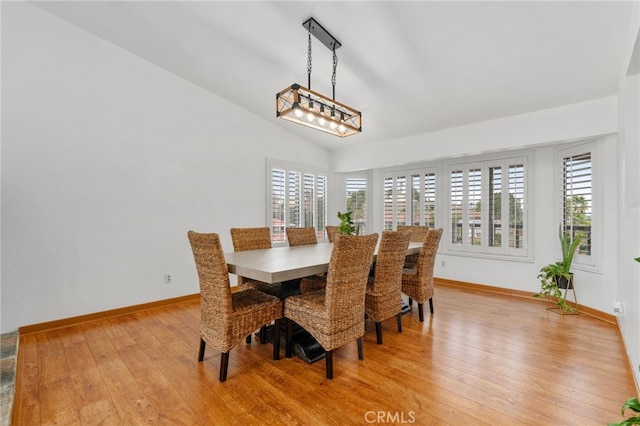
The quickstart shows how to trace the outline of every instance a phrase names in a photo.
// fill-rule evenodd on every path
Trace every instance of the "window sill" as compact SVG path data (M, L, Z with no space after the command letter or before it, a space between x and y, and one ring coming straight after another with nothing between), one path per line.
M529 256L525 256L507 255L491 253L477 252L470 252L451 250L445 250L438 254L441 254L451 256L469 257L493 260L506 261L528 263L533 263L534 259Z

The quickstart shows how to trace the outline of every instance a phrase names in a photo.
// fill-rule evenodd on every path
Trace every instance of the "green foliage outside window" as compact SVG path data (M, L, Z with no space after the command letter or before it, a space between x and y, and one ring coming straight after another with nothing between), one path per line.
M366 195L366 190L358 190L350 193L348 196L346 201L347 205L347 211L351 213L353 222L359 226L364 226L366 223L367 214Z

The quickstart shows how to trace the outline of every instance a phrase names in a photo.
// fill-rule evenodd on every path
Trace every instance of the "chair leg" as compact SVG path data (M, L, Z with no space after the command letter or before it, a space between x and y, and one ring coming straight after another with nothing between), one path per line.
M419 320L420 322L424 322L424 318L423 305L422 303L418 303Z
M413 305L413 300L410 296L408 299L408 305L411 306Z
M397 327L399 333L402 333L402 314L401 312L396 315Z
M228 366L229 358L229 351L221 353L221 357L220 366L219 381L222 382L226 381L227 375Z
M330 380L333 379L333 361L332 357L333 351L331 350L326 352L325 358L326 362L326 378Z
M287 359L292 357L292 322L291 320L287 318L286 331L285 355Z
M204 356L206 345L206 343L201 337L200 342L199 353L198 358L198 362L202 362L204 358Z
M273 355L273 359L275 360L279 360L280 352L280 335L281 319L276 319L274 325L274 330Z
M260 343L264 345L267 341L267 327L268 326L264 325L260 327L259 335Z
M251 344L252 340L252 337L250 333L246 338L246 344Z
M381 322L377 321L375 322L376 334L377 344L381 344L383 343L382 336L382 329Z
M363 360L363 342L362 337L359 337L357 340L358 354L358 358L359 360Z
M429 300L430 311L432 315L434 312L433 304L433 300L431 297Z

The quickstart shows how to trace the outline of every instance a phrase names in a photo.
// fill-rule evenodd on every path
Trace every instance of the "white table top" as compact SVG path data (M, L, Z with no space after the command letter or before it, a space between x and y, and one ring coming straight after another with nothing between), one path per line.
M224 254L230 273L256 280L269 283L275 283L314 275L327 272L333 246L330 242L292 247L285 247L237 252L229 252ZM411 242L406 254L419 253L422 243L418 242Z

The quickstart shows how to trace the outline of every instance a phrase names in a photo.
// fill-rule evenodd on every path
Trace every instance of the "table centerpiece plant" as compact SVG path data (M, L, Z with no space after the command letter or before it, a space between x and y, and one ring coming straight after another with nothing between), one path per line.
M347 211L349 212L342 213L338 210L337 217L341 220L340 224L338 228L338 234L343 235L359 235L359 229L354 223L352 217L353 212Z

